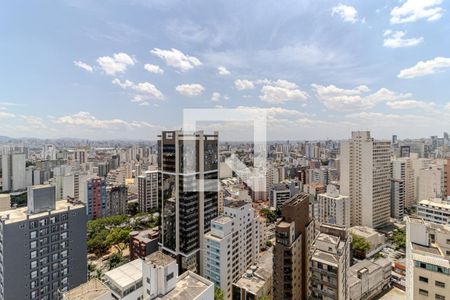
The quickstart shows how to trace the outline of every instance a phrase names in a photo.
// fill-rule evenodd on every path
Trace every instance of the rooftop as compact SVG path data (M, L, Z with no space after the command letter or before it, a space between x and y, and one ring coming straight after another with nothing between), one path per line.
M94 278L87 282L71 290L64 293L62 298L65 300L92 300L101 299L106 296L111 295L110 289L99 280Z
M145 258L145 262L148 264L154 264L160 266L165 266L175 262L175 259L165 254L160 251L157 251L146 257Z
M247 204L248 204L248 202L240 200L236 200L238 201L231 201L225 206L232 208L238 208L243 206Z
M383 258L379 258L379 259L373 261L369 260L366 259L361 261L350 267L348 273L350 279L352 279L348 282L354 283L359 280L358 276L358 272L364 270L365 270L370 273L372 273L378 269L383 268L389 265L391 265L391 262L387 259ZM353 284L349 284L350 286Z
M217 217L211 221L221 224L225 224L234 220L232 219L234 218L227 216L224 215L222 216Z
M28 214L28 207L22 207L13 209L0 212L0 218L5 221L6 224L27 220L27 218L32 219L39 218L48 215L49 213L48 211L32 214ZM79 203L71 203L66 200L60 200L56 202L55 209L49 212L52 214L59 213L72 209L84 208L84 205Z
M450 210L450 201L444 201L440 199L432 199L428 200L423 200L419 201L419 206L430 206L447 210Z
M365 226L354 226L350 228L350 232L359 236L364 237L368 237L374 235L382 235L375 230L375 229Z
M143 230L141 231L132 231L130 234L132 237L140 241L147 243L151 241L159 238L159 232L158 227L155 227L155 228Z
M273 248L271 248L258 258L256 265L250 267L247 271L234 285L246 290L256 295L259 290L264 286L267 281L272 280L273 272Z
M209 288L213 286L213 283L202 277L190 271L187 271L178 277L176 285L174 289L167 294L161 297L155 298L162 300L190 300L195 299L203 293Z
M319 241L320 241L336 245L339 243L340 239L339 237L331 235L324 233L320 233L317 237L316 239Z
M413 243L411 243L412 249L415 251L419 251L428 254L434 255L441 256L441 253L437 247L429 246L424 246L419 244Z
M142 259L137 259L130 262L119 267L109 271L105 273L105 276L109 282L110 282L123 290L133 285L137 282L142 280Z

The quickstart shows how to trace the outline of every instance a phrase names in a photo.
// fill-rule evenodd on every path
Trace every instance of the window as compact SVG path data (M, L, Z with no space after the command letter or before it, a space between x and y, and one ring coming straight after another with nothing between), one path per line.
M37 261L32 261L30 264L30 266L32 269L37 267Z
M44 219L39 220L39 224L40 226L44 226L48 225L48 219L46 218Z
M428 283L428 278L420 276L419 277L419 281L426 283Z
M30 275L31 279L33 279L37 277L37 271L32 271Z
M166 278L166 282L167 281L171 280L174 276L174 275L173 271L172 273L168 274Z
M445 283L439 281L435 281L435 285L442 288L445 288Z
M37 231L34 231L30 232L30 238L33 239L37 237Z
M435 297L436 300L445 300L445 296L439 295L441 294L436 294Z
M428 291L423 289L419 289L419 294L421 295L428 296Z
M31 249L35 249L37 245L37 242L36 241L32 241L31 243L30 241L30 247Z
M32 251L30 254L30 258L32 259L36 258L37 254L37 251Z

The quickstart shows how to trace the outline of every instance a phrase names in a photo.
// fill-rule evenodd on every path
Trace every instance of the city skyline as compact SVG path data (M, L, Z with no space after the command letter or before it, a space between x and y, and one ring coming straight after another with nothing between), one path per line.
M450 42L445 38L450 26L448 19L448 1L385 1L381 3L361 3L354 1L288 1L281 3L268 0L255 5L230 1L214 4L203 1L195 1L188 4L177 1L132 1L125 4L112 1L102 4L71 0L58 3L31 2L25 7L11 1L0 13L0 32L8 42L0 45L0 79L6 84L0 93L0 135L15 137L110 139L134 139L155 140L159 131L181 128L183 108L203 108L268 109L268 140L347 139L349 131L370 129L378 140L396 134L401 138L416 138L442 134L447 128L450 115L450 99L445 84L449 79L450 58L446 57ZM241 124L211 124L206 128L220 131L225 140L228 132L244 128Z

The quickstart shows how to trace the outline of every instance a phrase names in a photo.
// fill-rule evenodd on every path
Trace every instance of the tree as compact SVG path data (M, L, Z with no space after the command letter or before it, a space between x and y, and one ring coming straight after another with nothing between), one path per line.
M109 246L115 245L121 243L125 243L128 241L131 230L128 228L114 227L109 233L107 237L106 242Z
M224 300L224 296L223 291L219 288L215 286L214 295L214 300Z
M371 244L363 238L359 236L353 234L352 237L352 248L355 250L365 252L371 248Z
M396 249L405 249L406 247L406 236L405 229L396 229L395 231L394 229L392 240L393 238L393 242L396 246Z
M139 204L136 202L129 202L128 205L128 214L130 214L132 216L136 215L138 212L138 208Z
M106 229L102 229L102 230L98 232L94 235L92 237L88 237L87 245L88 249L88 252L93 253L94 253L98 256L100 256L107 252L110 246L106 241L109 233L110 232Z
M103 271L100 269L96 269L96 271L95 278L100 279L103 277Z
M265 217L268 223L272 223L276 222L277 218L276 213L267 208L263 208L261 211L261 212Z
M268 248L272 247L273 243L269 240L267 241L265 242L267 243L265 243Z
M109 270L111 270L121 265L125 262L125 260L123 256L120 252L117 252L112 255L111 256L108 263L109 265Z

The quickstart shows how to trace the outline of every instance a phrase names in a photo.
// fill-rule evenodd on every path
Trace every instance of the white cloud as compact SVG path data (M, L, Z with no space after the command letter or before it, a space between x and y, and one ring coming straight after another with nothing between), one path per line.
M255 87L254 83L248 80L246 80L236 79L234 83L237 90L244 90L251 89L255 88Z
M407 79L419 77L429 75L435 74L444 69L450 68L450 58L444 57L437 57L433 59L425 61L420 61L413 67L401 70L397 76L398 78Z
M223 66L219 66L217 69L217 74L222 76L229 75L232 73Z
M89 72L93 72L93 68L92 66L81 61L73 61L74 65L85 70Z
M117 73L124 73L128 67L134 65L135 63L134 59L127 54L120 52L122 53L117 53L113 55L113 57L108 56L98 57L97 62L101 68L106 74L110 75L114 75Z
M308 97L307 93L298 89L298 87L295 83L284 80L279 80L263 86L261 89L261 95L258 97L263 101L269 103L277 104L281 104L288 101L295 100L305 101Z
M345 89L339 88L333 85L325 86L315 84L311 84L315 92L317 99L323 103L327 108L338 111L353 111L364 110L372 108L378 103L383 102L394 101L403 99L413 96L410 94L398 94L385 88L382 88L371 94L369 94L370 90L366 85L358 86L352 89Z
M163 74L164 72L163 68L162 70L158 65L149 64L145 64L144 66L145 70L146 70L151 73L158 74Z
M179 85L175 88L177 92L184 96L192 97L201 95L205 89L204 88L201 84L181 84L183 85Z
M434 74L447 68L450 68L450 58L441 57L437 57L433 59L426 61L420 61L413 67L401 70L397 77L404 79L408 79Z
M15 114L8 112L0 111L0 120L2 119L11 118L15 117Z
M386 103L387 106L393 109L403 110L406 109L419 109L430 110L434 110L436 106L435 103L431 102L427 102L414 100L398 100L396 101L390 101Z
M433 21L437 20L441 18L444 11L439 5L444 1L442 0L406 0L401 6L397 6L392 9L390 22L394 24L399 24L403 23L414 22L421 19L425 19L428 21Z
M211 101L216 102L220 101L221 95L221 94L217 92L213 92L211 99Z
M356 9L354 7L346 5L339 3L338 5L333 7L331 13L332 16L336 15L336 14L340 16L344 22L356 23L358 20L358 13Z
M384 34L385 38L383 43L384 47L393 48L408 47L415 46L423 42L424 38L423 37L411 38L403 38L406 34L406 32L402 31L395 31L387 30Z
M154 126L146 122L131 121L131 122L120 119L99 119L92 115L88 112L80 112L73 115L69 115L56 118L54 121L55 123L60 124L79 127L83 127L93 129L120 129L122 128L129 129L145 127L154 127Z
M178 50L173 48L170 50L163 50L158 48L154 48L151 52L153 54L164 60L167 65L179 70L183 72L190 70L202 64L198 58L191 56L185 54Z
M137 83L137 84L133 83L133 82L128 80L122 81L117 78L112 81L112 83L119 86L124 89L130 89L135 91L141 94L134 97L134 100L137 99L142 99L138 101L133 101L134 102L138 102L142 101L147 98L163 100L165 98L164 97L163 93L159 90L152 84L148 82Z

